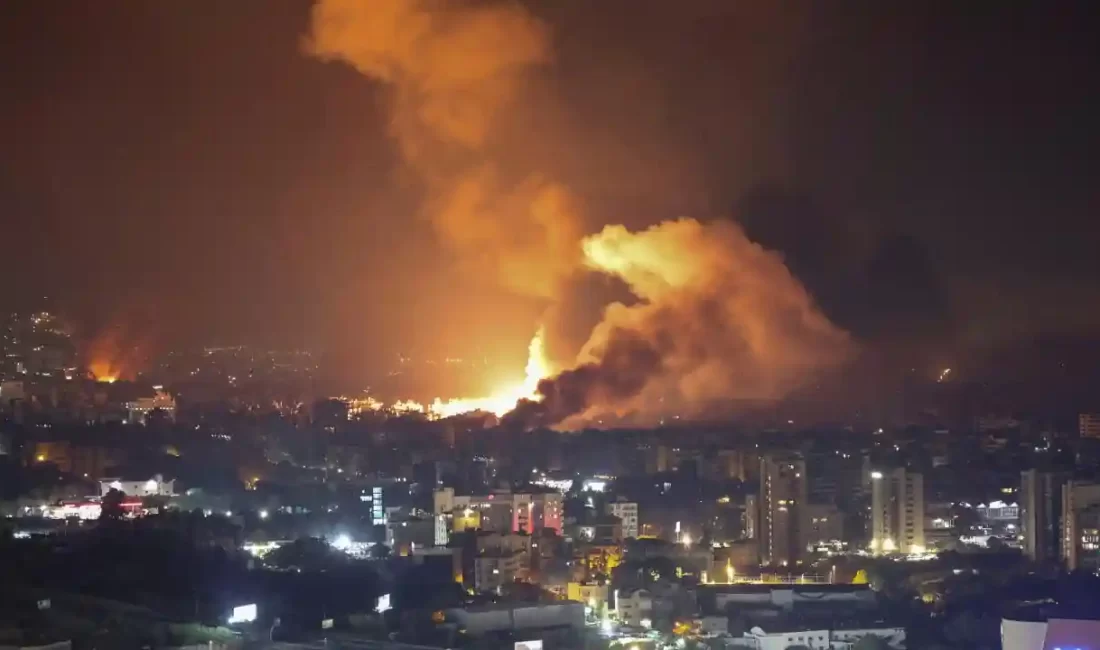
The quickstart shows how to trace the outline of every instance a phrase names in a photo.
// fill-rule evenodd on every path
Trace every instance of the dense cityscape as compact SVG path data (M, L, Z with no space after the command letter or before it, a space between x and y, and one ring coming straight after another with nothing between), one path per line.
M805 428L783 421L516 433L487 412L445 418L365 404L362 398L308 396L295 380L316 367L307 353L251 352L235 349L201 351L203 384L161 362L131 379L96 377L58 317L37 312L9 316L0 397L6 600L11 640L26 646L61 641L110 647L245 643L308 648L341 641L346 646L490 647L539 641L547 647L944 648L994 647L1002 634L1029 634L1049 621L1087 617L1100 585L1100 412L1045 422L975 404L971 414L945 408L969 388L948 369L911 390L910 411L876 429L837 425ZM954 413L930 424L928 413Z
M192 0L0 1L0 650L1092 650L1100 637L1100 202L1099 22L1089 3L788 2L708 0Z

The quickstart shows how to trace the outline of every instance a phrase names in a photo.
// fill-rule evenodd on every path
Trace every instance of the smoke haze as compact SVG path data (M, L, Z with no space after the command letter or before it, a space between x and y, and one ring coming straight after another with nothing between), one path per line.
M405 162L423 179L429 196L424 208L436 231L467 273L488 274L516 293L544 298L556 296L559 282L575 268L581 232L573 199L565 188L533 170L502 170L493 148L494 127L504 112L512 108L529 72L550 60L550 41L546 27L516 3L477 5L449 0L323 0L314 6L308 52L323 59L346 61L363 74L386 84L390 92L390 129Z

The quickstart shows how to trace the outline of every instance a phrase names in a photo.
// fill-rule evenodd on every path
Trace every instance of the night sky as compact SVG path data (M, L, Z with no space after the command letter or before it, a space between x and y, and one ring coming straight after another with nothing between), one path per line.
M609 222L637 227L675 216L739 220L753 240L780 251L832 320L862 341L959 349L1044 335L1090 335L1100 324L1100 127L1100 33L1089 2L1028 3L770 2L620 0L532 2L528 7L551 26L555 56L503 124L515 144L503 155L550 172L583 199L590 232ZM0 307L36 307L41 297L91 330L120 322L143 330L163 346L217 341L313 346L336 352L349 374L400 349L431 355L486 355L519 361L544 304L459 272L418 210L422 189L402 165L389 135L381 87L346 66L302 54L311 12L308 0L94 1L22 1L0 3L0 214L3 220ZM600 282L579 282L571 303L584 324L599 305Z

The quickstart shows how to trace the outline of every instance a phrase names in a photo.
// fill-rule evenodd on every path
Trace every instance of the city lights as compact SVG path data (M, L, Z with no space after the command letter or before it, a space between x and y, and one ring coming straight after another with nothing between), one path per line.
M1091 3L999 3L994 13L956 2L921 11L900 2L876 2L872 11L828 11L811 3L360 0L218 3L215 17L197 3L115 3L104 13L31 0L0 18L1 212L5 218L0 324L0 545L5 565L0 634L11 647L366 648L373 650L893 650L948 643L955 650L1100 650L1100 592L1100 230L1096 223L1100 94L1087 90L1100 73Z
M256 620L257 616L257 604L249 604L235 607L228 619L228 624L235 624L252 622Z
M583 481L583 491L600 492L605 492L608 486L608 482L606 480L592 479Z
M392 609L391 602L391 595L387 593L378 598L375 608L375 613L383 613Z

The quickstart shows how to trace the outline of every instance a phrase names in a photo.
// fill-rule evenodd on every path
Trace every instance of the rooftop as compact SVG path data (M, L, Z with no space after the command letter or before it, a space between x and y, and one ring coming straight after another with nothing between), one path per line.
M1017 621L1043 622L1052 619L1064 619L1100 621L1100 610L1096 607L1095 602L1065 603L1050 602L1045 602L1028 604L1017 609L1004 617L1006 620Z

